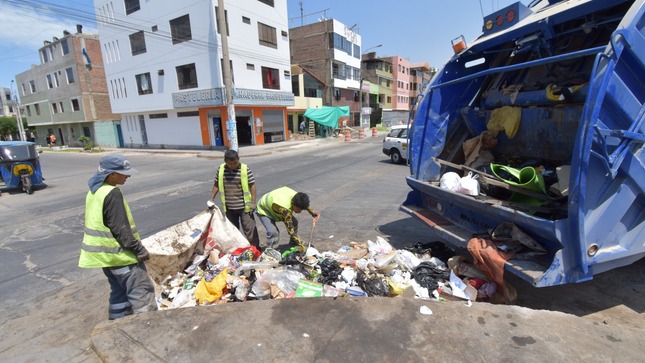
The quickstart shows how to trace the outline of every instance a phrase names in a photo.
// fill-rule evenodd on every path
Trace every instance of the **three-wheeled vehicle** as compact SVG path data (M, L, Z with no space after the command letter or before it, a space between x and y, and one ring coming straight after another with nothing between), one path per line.
M28 194L32 194L34 186L44 185L43 180L36 143L32 142L16 141L0 141L0 177L4 182L6 188L16 188L20 187Z

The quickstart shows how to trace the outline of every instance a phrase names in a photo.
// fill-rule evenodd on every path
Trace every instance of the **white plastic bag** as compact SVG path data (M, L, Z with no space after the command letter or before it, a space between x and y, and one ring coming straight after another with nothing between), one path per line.
M453 172L447 172L441 177L440 182L440 188L445 189L452 191L456 191L459 185L461 177L457 173Z
M459 185L456 191L459 193L468 195L475 196L479 195L480 191L480 187L479 183L477 179L478 175L473 176L473 172L469 172L467 176L462 177L460 180Z

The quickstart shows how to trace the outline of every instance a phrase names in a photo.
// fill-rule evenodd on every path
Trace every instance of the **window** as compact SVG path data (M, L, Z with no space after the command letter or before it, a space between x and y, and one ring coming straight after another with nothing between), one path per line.
M34 108L37 116L38 116L42 113L40 113L40 109L39 104L34 104Z
M296 75L291 77L292 85L292 92L296 98L300 96L300 89L299 84L300 84L299 80L299 76Z
M66 71L67 83L70 84L75 82L74 77L73 69L70 67L71 68L67 68Z
M280 89L279 76L278 70L276 69L266 67L262 67L262 83L264 89Z
M53 87L52 77L51 74L47 74L46 76L48 89L54 88Z
M359 98L360 94L358 91L354 91L354 102L359 102Z
M36 81L32 80L30 81L29 81L31 93L35 93L36 91L35 82Z
M79 100L77 99L71 99L72 109L74 112L79 111L80 111L80 107Z
M197 88L198 84L195 65L193 62L192 64L184 65L176 67L178 87L180 90L192 88Z
M177 44L186 41L191 40L192 36L189 16L188 14L169 21L170 25L172 37L172 43Z
M274 7L274 0L257 0L260 1L262 3L263 3L270 6Z
M168 118L168 117L167 113L160 113L156 114L150 114L149 117L151 119L155 119Z
M49 60L47 53L46 47L41 50L41 59L42 63L47 63Z
M277 41L276 28L266 25L262 23L258 22L258 26L259 44L269 47L276 48L277 50Z
M26 87L24 81L22 84L21 82L21 88L23 97L25 94L26 96Z
M250 18L243 16L242 15L242 19L243 23L247 24L251 24Z
M58 108L56 103L51 103L52 111L54 114L58 113Z
M159 26L155 25L151 27L152 32L156 32L158 31L158 27Z
M140 10L140 5L139 0L124 0L126 15L128 15L136 11Z
M233 64L232 60L229 60L229 69L231 77L233 84L235 84L235 78L233 68ZM224 69L224 67L223 58L220 58L220 66L223 72ZM223 74L222 72L222 76Z
M177 115L179 117L194 117L199 116L199 111L185 111L183 112L178 112Z
M62 55L65 55L69 53L69 46L67 40L68 39L64 39L60 41L62 42L61 43Z
M146 53L146 46L144 32L140 31L129 35L130 40L131 50L133 56L136 55Z
M247 70L255 70L255 68L254 64L247 63L246 66Z
M136 78L138 94L141 95L148 94L152 94L153 92L152 88L151 81L150 73L143 73L145 74L140 74L135 76Z
M63 113L64 111L63 103L61 102L59 102L59 105L60 113Z
M281 35L284 37L288 37L288 32L283 30L282 32L281 30Z
M336 88L334 88L334 97L336 101L340 101L340 98L341 94L340 89Z
M29 105L28 104L25 108L27 113L27 116L31 116L31 109Z
M355 44L353 46L353 57L357 59L360 59L361 54L360 53L360 46L359 46Z
M58 74L56 71L53 75L54 87L59 87L60 85L59 81ZM58 72L60 72L59 70Z
M216 5L215 9L216 21L216 25L218 34L221 34L221 32L219 28L219 15L218 8ZM225 12L225 16L226 32L228 37L230 34L229 26L228 21L228 13L226 9Z

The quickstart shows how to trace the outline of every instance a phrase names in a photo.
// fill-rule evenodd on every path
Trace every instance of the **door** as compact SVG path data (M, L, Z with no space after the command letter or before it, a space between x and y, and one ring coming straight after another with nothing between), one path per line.
M141 134L142 138L142 142L143 146L147 146L148 144L147 134L144 116L143 115L139 115L138 117L140 125Z
M124 146L123 135L120 122L119 124L118 122L116 125L117 136L118 140L118 146L119 148L123 148Z
M238 137L238 145L252 145L252 128L250 124L251 122L250 117L246 117L242 116L243 117L236 116L236 122Z
M223 146L223 139L221 123L221 118L217 117L216 117L212 119L213 125L214 142L214 146Z

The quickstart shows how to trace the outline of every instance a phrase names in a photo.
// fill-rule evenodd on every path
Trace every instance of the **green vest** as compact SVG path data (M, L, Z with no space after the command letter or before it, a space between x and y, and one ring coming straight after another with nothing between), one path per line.
M79 267L84 268L91 268L114 267L136 264L139 261L133 251L128 250L124 250L113 235L108 227L104 225L103 216L103 205L105 197L116 187L104 183L95 193L89 192L86 197L85 224L85 228L82 246L79 261ZM134 221L127 203L124 198L124 204L127 216L135 237L140 240Z
M266 216L275 221L283 221L283 216L277 213L272 209L272 205L276 204L284 208L291 210L292 200L297 192L289 187L281 187L266 194L261 198L257 205L257 213L260 215Z
M250 192L248 181L248 168L246 164L241 163L241 183L243 194L244 206L244 212L247 213L251 212L250 204L252 200L252 196ZM226 212L225 196L224 189L224 170L227 164L221 164L218 171L218 188L220 192L221 202L223 211Z

